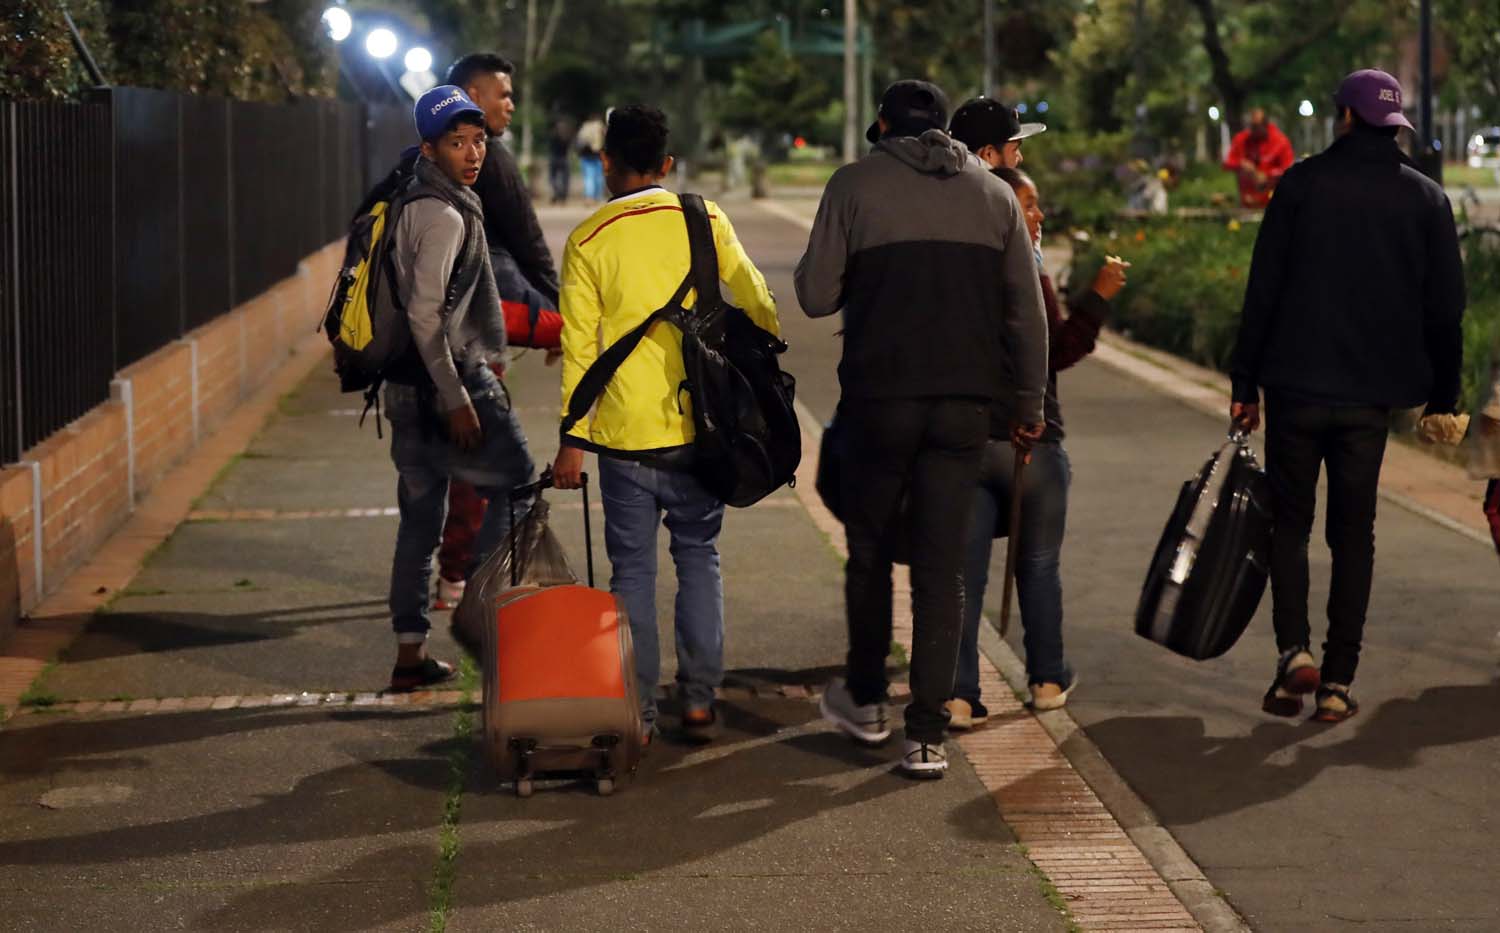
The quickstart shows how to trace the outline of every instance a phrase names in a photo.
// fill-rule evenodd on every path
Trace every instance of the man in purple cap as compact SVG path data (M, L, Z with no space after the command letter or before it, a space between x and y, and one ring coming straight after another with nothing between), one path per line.
M1462 349L1463 275L1452 209L1441 187L1423 175L1397 146L1398 128L1411 126L1402 112L1403 90L1391 74L1363 69L1346 77L1337 91L1338 139L1324 152L1295 165L1285 174L1267 210L1257 239L1232 366L1232 420L1252 431L1260 424L1260 389L1266 390L1267 462L1275 522L1271 559L1273 614L1280 658L1262 709L1280 717L1299 714L1303 695L1316 691L1316 721L1341 722L1359 710L1349 691L1358 663L1372 580L1378 483L1391 410L1425 406L1427 416L1452 413L1458 402ZM1326 536L1333 557L1327 633L1321 670L1310 651L1308 555L1320 466L1326 464L1328 477Z

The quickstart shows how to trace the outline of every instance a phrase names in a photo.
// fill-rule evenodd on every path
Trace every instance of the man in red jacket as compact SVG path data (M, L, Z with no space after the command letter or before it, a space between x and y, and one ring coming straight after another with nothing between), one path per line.
M1237 173L1241 204L1248 208L1265 208L1282 175L1295 162L1295 154L1289 138L1269 120L1264 110L1256 107L1250 114L1247 128L1235 135L1223 164L1226 170Z

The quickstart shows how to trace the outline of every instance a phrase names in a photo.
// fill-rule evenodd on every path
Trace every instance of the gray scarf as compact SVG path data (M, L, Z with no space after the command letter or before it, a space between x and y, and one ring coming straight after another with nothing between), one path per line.
M456 361L480 364L496 360L507 346L505 325L500 299L490 263L483 221L483 208L479 196L469 188L451 180L432 161L420 156L414 165L414 173L421 186L450 204L463 216L465 231L464 246L450 288L446 328L450 345ZM470 299L465 303L463 294L451 294L452 284L474 282Z

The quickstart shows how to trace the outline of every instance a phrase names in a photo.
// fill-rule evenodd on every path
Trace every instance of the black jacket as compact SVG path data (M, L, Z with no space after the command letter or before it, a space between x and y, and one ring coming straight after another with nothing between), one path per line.
M850 398L1001 397L1008 399L1020 420L1041 423L1047 375L1047 325L1034 253L1014 192L946 134L932 129L919 137L886 137L865 157L836 171L824 191L806 251L795 272L795 287L804 312L816 318L844 311L844 347L839 372L843 395Z
M488 141L485 159L473 189L479 196L483 206L486 237L491 249L503 248L515 259L527 281L556 306L559 292L558 274L531 201L530 195L514 157L498 137L491 137Z
M1286 172L1269 204L1255 247L1238 340L1231 366L1235 401L1256 402L1260 386L1273 393L1326 403L1405 408L1427 405L1429 413L1453 412L1458 400L1462 354L1461 318L1465 303L1463 272L1451 206L1441 187L1421 174L1401 152L1392 138L1358 129Z

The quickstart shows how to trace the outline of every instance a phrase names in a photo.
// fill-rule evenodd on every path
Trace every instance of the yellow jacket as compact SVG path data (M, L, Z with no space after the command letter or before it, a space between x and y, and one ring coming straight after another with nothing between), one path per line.
M574 388L599 354L669 301L689 271L690 253L685 223L677 195L658 187L609 201L571 233L565 247L561 276L562 412L565 417ZM694 431L689 395L678 390L685 376L680 331L669 322L660 322L652 328L606 386L589 417L579 421L563 439L567 444L605 452L634 453L672 449L693 443ZM756 324L779 337L779 325L773 297L764 279L747 256L724 212L710 200L707 204L726 299L744 310ZM684 306L695 306L696 294L690 291Z

